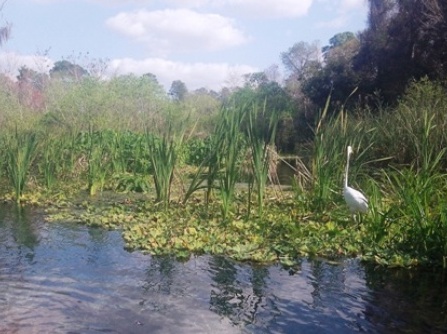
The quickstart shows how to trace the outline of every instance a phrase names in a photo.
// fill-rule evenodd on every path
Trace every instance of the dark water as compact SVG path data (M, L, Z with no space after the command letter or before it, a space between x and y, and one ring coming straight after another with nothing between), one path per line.
M355 260L346 260L334 265L324 261L299 260L293 272L277 266L255 266L237 263L222 257L200 256L183 263L167 258L154 258L137 252L129 253L124 250L120 233L67 224L46 224L39 213L24 210L20 213L10 207L0 206L0 333L422 333L445 333L447 328L447 285L442 273L401 270L384 270L363 266Z

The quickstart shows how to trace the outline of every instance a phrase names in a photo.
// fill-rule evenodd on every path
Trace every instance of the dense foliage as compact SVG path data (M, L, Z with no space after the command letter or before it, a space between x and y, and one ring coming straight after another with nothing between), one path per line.
M274 66L265 72L247 74L243 87L223 89L220 93L203 89L190 92L181 80L174 81L168 95L153 74L119 76L103 81L100 75L101 64L91 64L88 70L69 61L58 61L48 75L22 67L16 81L2 76L0 84L0 196L5 200L25 204L46 205L48 220L71 220L87 224L121 229L129 249L142 249L154 254L172 254L183 258L195 253L225 254L240 260L269 261L278 260L291 266L297 256L354 256L388 266L447 266L447 211L444 200L447 189L447 96L444 82L446 63L446 5L441 1L370 1L369 27L357 36L348 32L336 34L326 47L299 42L280 56L289 73L284 85L278 82ZM355 150L350 177L351 184L368 195L370 208L368 214L352 219L341 196L343 172L348 144ZM276 167L281 159L276 150L293 154L294 180L285 187L274 184Z
M49 220L72 220L87 224L122 229L129 249L143 249L154 254L170 253L180 257L203 252L228 255L241 260L269 261L278 260L290 266L297 256L359 256L366 260L388 265L446 265L447 247L447 214L444 203L444 194L447 189L446 122L447 99L443 85L426 80L411 85L395 107L374 113L353 116L344 109L330 110L330 104L318 115L313 134L313 141L298 145L301 160L297 158L295 177L291 187L280 187L268 183L277 163L272 144L277 135L280 115L272 112L256 101L249 106L228 100L226 105L212 110L207 102L206 117L201 117L202 110L188 101L173 100L163 94L151 77L126 76L107 81L87 77L75 82L50 81L44 93L45 109L40 110L21 101L13 87L5 84L0 91L3 108L1 112L0 157L1 165L0 194L4 200L46 206ZM353 221L341 196L346 145L354 146L355 154L350 177L354 186L363 190L370 199L370 212ZM238 101L240 90L233 101Z

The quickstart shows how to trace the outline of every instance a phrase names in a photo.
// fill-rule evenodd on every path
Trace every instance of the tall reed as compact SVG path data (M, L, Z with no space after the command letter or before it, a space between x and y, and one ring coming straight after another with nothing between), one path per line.
M146 130L145 136L149 153L156 193L156 201L162 203L166 209L169 204L171 192L171 187L178 156L178 151L183 142L183 132L177 138L173 132L173 126L170 122L167 129L160 137Z
M92 126L90 126L89 131L87 135L88 144L87 151L87 159L88 167L87 174L88 186L88 190L90 195L95 195L98 191L102 191L104 187L106 178L108 174L109 170L109 165L107 150L107 144L102 132L94 132Z
M16 201L18 204L21 200L21 199L35 154L37 145L36 133L26 132L19 132L17 128L14 133L4 139L4 144L6 151L6 172L9 180L14 189Z
M338 177L341 174L342 158L344 150L347 125L342 113L334 118L328 118L329 107L330 103L330 96L329 96L324 107L319 116L314 132L313 151L311 157L311 164L312 182L309 195L310 194L311 210L317 212L321 212L327 208L330 202L332 202L335 189L339 187L337 183Z
M236 183L239 177L240 171L240 158L244 147L242 134L240 128L244 115L240 110L229 108L223 110L215 134L216 152L218 152L217 159L217 165L221 167L221 170L219 178L219 192L222 203L221 207L223 216L225 219L227 217L233 203L235 188Z
M271 113L269 117L266 116L265 104L261 112L255 107L249 111L249 121L247 124L248 141L251 153L251 168L257 195L257 203L259 216L262 216L263 212L263 206L266 184L269 176L270 156L272 153L269 148L274 144L274 142L278 120L277 119L276 113ZM267 123L266 127L262 126ZM250 201L251 194L250 193L249 200Z
M191 177L189 185L184 195L183 203L186 203L192 194L202 189L206 189L205 194L205 204L208 206L210 199L212 190L215 186L220 168L218 162L218 154L217 150L218 146L218 141L216 135L212 135L206 139L206 148L204 148L204 153L201 157L203 158L195 171Z
M42 154L39 160L38 166L43 177L45 186L47 189L51 189L55 185L58 176L62 169L62 163L61 158L63 155L63 141L53 136L47 136L43 141L42 150Z

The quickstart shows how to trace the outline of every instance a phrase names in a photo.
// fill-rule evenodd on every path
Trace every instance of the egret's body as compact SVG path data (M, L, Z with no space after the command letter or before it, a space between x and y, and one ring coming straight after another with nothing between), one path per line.
M366 197L359 191L348 186L348 177L349 165L350 155L352 154L352 150L351 146L348 146L347 151L347 159L345 175L344 184L343 195L346 202L352 214L354 214L358 212L362 213L366 213L368 210L368 201Z

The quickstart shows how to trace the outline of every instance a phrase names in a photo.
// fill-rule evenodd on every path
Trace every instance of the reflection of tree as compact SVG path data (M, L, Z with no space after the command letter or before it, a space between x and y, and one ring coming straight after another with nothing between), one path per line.
M380 331L384 333L444 333L447 326L447 279L444 271L428 270L389 269L369 265L365 266L366 284L372 291L370 299L366 306L365 316Z
M266 279L268 276L268 268L264 267L252 267L251 272L250 282L238 281L238 269L232 261L224 257L215 256L210 258L209 264L212 274L211 278L215 283L211 291L210 298L210 309L222 316L228 317L233 323L238 324L242 322L246 324L254 323L259 309L265 298ZM242 276L247 273L241 273ZM243 288L247 285L247 289Z

